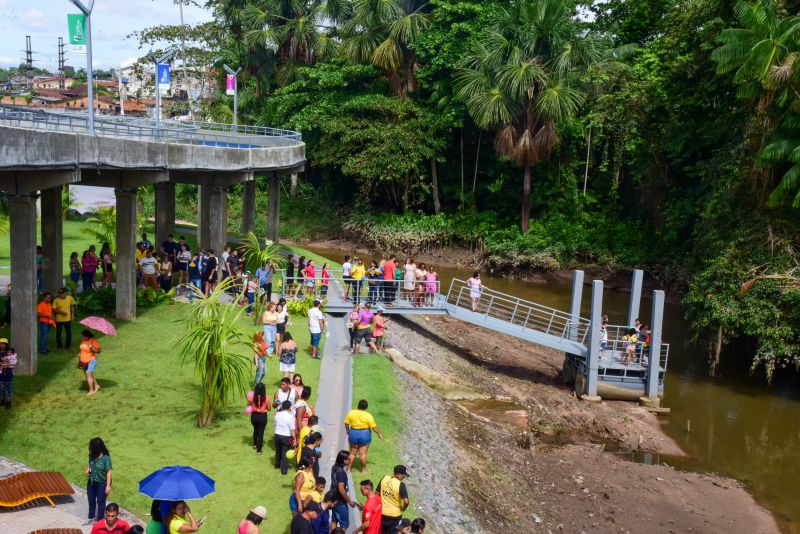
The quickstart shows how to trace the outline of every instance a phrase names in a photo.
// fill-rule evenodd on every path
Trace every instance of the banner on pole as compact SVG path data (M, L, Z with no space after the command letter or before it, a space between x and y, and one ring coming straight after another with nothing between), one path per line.
M170 88L170 69L168 64L158 64L158 87L162 94L167 93Z
M77 54L86 54L87 43L86 26L86 16L82 13L77 14L67 14L68 22L69 42L71 52Z
M230 96L234 95L235 91L236 83L236 76L229 74L226 77L226 95L230 95Z

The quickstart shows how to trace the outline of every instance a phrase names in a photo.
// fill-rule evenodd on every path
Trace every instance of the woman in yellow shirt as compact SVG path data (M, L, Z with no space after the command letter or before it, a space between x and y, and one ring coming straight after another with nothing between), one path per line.
M302 512L307 498L315 491L317 484L314 476L312 463L307 459L301 459L297 466L298 468L294 481L293 491L288 503L293 517Z
M197 522L192 515L185 501L177 501L172 503L169 513L166 518L165 523L168 527L169 534L177 534L197 532L200 528L202 522Z
M350 410L344 421L346 431L350 447L350 461L347 467L348 472L352 469L356 454L358 454L362 464L361 473L367 473L367 454L372 437L373 430L380 440L383 437L374 420L373 415L366 411L368 407L368 401L363 399L359 401L357 409Z
M366 271L363 260L358 258L355 262L350 272L353 282L353 286L354 290L353 295L353 299L356 304L360 302L363 281Z

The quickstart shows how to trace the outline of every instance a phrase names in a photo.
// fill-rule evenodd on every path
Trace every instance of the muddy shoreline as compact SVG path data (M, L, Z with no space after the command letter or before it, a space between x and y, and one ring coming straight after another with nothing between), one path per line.
M433 479L419 480L414 490L421 510L433 512L444 501L431 489L442 485L444 479L451 495L443 522L437 523L434 532L695 532L726 531L730 533L780 532L773 517L737 481L714 475L679 470L672 465L649 465L624 460L624 455L608 453L608 449L668 455L678 463L683 452L661 429L657 417L632 403L618 402L589 403L576 399L571 390L560 384L561 354L441 316L414 318L392 318L387 330L388 353L407 373L400 380L408 409L409 437L400 453L410 461L435 466ZM467 392L475 393L470 400L458 401ZM419 456L422 448L435 451ZM459 508L458 514L450 514L453 505Z

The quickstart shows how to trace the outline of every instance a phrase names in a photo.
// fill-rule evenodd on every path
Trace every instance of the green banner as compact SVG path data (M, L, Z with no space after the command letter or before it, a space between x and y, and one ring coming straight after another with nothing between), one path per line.
M87 38L86 29L86 16L82 13L77 14L68 14L69 43L73 53L84 54L86 53Z

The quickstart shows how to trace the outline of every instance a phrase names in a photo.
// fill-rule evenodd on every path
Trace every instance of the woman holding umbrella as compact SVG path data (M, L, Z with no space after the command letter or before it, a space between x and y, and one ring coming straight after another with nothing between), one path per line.
M79 348L79 367L84 370L89 390L86 396L92 396L96 394L100 388L94 375L97 364L97 356L101 351L100 345L94 337L93 333L86 328L82 333L82 339Z

